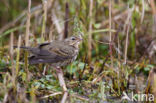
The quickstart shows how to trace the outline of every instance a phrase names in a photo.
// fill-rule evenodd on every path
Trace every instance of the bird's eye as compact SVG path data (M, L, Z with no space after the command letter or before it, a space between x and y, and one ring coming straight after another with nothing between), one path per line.
M75 38L73 37L70 39L75 40Z

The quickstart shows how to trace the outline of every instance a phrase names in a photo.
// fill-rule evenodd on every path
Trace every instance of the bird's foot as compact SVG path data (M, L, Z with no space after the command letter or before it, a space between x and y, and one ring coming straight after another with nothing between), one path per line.
M63 72L61 68L55 68L59 81L60 85L63 89L64 92L67 92L67 88L64 80Z
M63 75L63 72L61 68L59 67L55 68L55 69L57 73L62 73Z

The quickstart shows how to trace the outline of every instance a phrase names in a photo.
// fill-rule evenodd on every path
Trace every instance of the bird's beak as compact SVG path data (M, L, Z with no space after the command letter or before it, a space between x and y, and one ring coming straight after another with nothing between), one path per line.
M81 33L79 36L79 41L82 41L83 40L82 35Z
M84 38L79 38L79 41L82 41L83 39Z

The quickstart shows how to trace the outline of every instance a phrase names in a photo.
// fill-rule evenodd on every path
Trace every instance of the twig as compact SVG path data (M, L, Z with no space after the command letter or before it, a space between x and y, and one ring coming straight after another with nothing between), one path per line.
M65 17L64 30L64 38L67 38L68 36L68 23L69 13L69 9L68 2L66 2L65 6L66 4L65 13Z
M19 35L18 42L17 54L16 61L16 76L17 76L19 68L19 64L20 52L21 40L21 35Z
M43 43L45 39L46 35L45 37L46 30L46 26L47 16L47 0L42 0L43 4L43 13L44 11L43 15L42 26L41 39L42 44ZM45 76L46 68L44 68L43 72L43 76L44 74Z
M92 40L92 26L93 22L92 18L93 6L93 0L90 0L89 14L89 18L90 20L89 25L88 38L88 61L90 65L91 61L91 52L92 46L91 48Z
M30 19L31 15L30 12L31 4L31 0L29 0L28 5L27 17L26 30L25 42L26 46L29 46L29 39L30 29L29 31L30 27Z
M57 18L54 10L52 10L52 20L56 28L59 35L59 40L62 40L63 39L63 35L62 30L63 30L59 23L58 19Z
M3 99L3 103L7 103L8 96L8 92L6 93L5 94L5 95Z
M27 17L26 28L25 41L25 45L28 46L29 46L29 41L30 29L30 25L31 11L30 12L31 4L31 0L28 1L28 6ZM26 50L25 55L25 67L27 80L29 80L28 76L29 72L28 67L28 53Z
M75 94L71 94L72 97L75 97L81 100L85 101L89 101L89 98L85 98L79 95Z
M45 0L43 0L43 11L44 11L43 15L42 28L41 38L42 42L44 42L45 32L46 27L47 15L47 1Z
M62 92L57 92L55 93L41 97L41 99L42 99L54 96L62 94Z
M111 18L112 20L111 13L111 8L112 10L111 5L111 0L109 0L109 28L111 31ZM111 44L112 38L112 34L110 30L109 32L110 37L109 40Z
M125 47L124 60L124 64L128 63L127 62L127 55L128 45L129 31L130 26L131 16L133 11L133 7L132 9L129 9L129 14L127 18L127 27L128 25L126 36L126 40Z
M98 30L93 30L92 33L96 33L105 32L109 32L107 31L112 32L116 32L116 30L112 29L100 29Z
M12 81L14 88L16 84L15 81L16 83L15 74L15 69L13 59L14 59L13 56L13 52L14 54L13 49L14 36L13 31L10 36L10 53L11 63L11 67L12 77Z
M156 31L156 8L154 0L150 0L150 4L152 9L153 17L153 22L152 33L152 37L155 37Z
M117 48L115 44L114 46L114 43L112 44L114 48L117 52L118 54L118 59L122 53L120 50L119 37L120 36L118 36L120 31L121 31L122 24L120 24L118 28L116 33L115 34L114 39L113 37L113 42L116 42L116 40L118 44Z
M100 68L99 73L101 73L104 69L105 64L108 59L108 55L105 60L103 62L101 69Z
M152 13L155 14L156 14L156 9L154 0L150 0L150 4L152 9Z
M142 0L142 9L141 20L141 24L143 22L145 11L145 4L144 0Z
M13 48L14 36L13 31L10 36L10 48L9 52L11 60L11 63L13 67ZM13 69L13 68L12 67L12 69Z
M109 39L110 44L109 45L110 54L111 60L111 68L113 68L113 61L112 48L112 33L113 32L109 31L110 38ZM112 7L110 6L112 6L111 2L113 1L111 0L109 0L109 28L111 31L111 27L112 23L111 25L112 19L111 21L112 18L111 13L112 9L111 11Z
M84 101L89 101L89 98L85 98L84 96L82 96L75 93L70 94L69 96L74 97ZM56 92L56 93L53 93L45 96L46 96L40 97L40 99L50 98L49 97L56 96L56 95L60 95L63 94L63 92ZM64 93L65 95L64 96L67 96L68 93L66 92ZM64 97L65 98L65 97ZM62 98L63 99L63 98ZM64 100L63 101L64 101Z
M96 40L93 40L96 42L103 44L109 45L111 43L107 42L109 43L100 41Z
M50 27L49 40L50 43L54 38L53 35L53 22Z
M61 103L65 103L68 95L68 92L65 92L63 95L61 102Z

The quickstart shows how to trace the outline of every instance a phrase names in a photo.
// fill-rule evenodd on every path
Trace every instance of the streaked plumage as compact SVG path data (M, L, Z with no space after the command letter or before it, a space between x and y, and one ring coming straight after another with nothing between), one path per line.
M64 66L70 63L75 60L78 54L79 48L80 47L78 47L82 39L82 37L80 36L73 36L71 37L70 37L64 40L60 41L55 41L57 40L48 43L44 43L37 46L39 47L21 47L19 48L23 48L29 51L33 54L30 58L29 56L29 64L47 63L48 63L55 67L62 66Z

